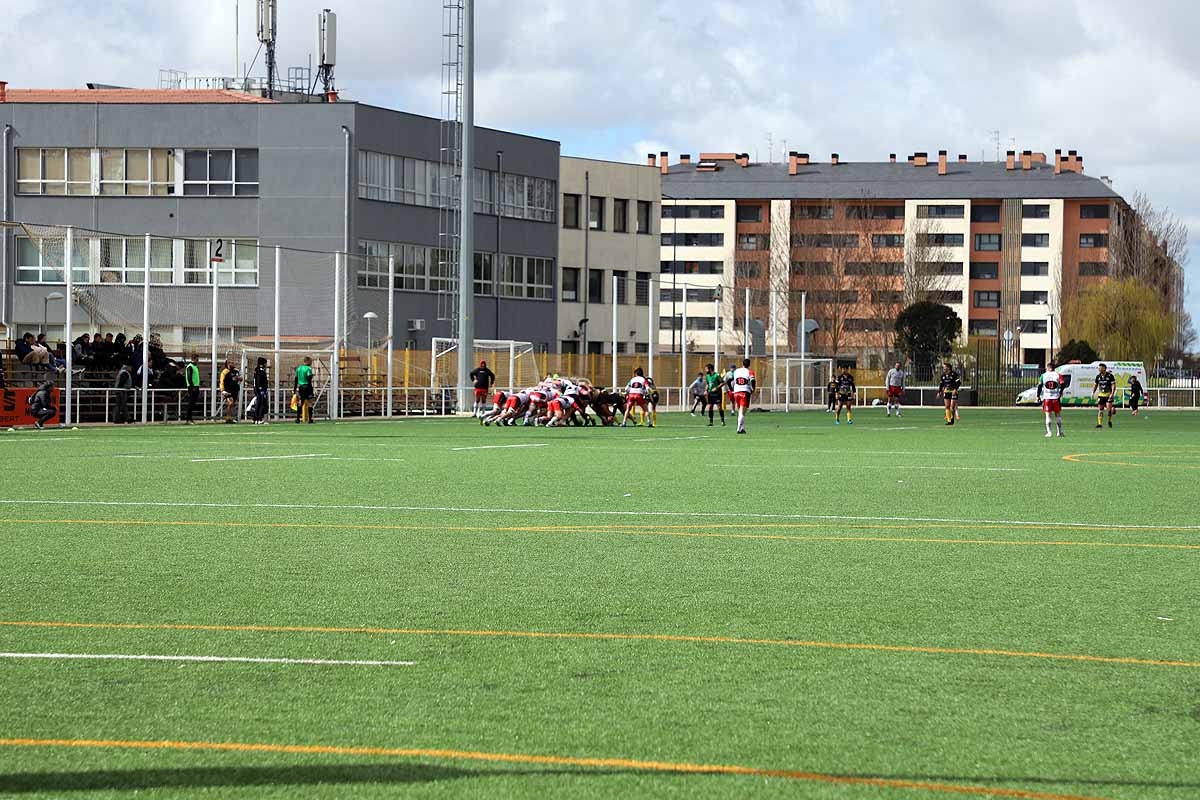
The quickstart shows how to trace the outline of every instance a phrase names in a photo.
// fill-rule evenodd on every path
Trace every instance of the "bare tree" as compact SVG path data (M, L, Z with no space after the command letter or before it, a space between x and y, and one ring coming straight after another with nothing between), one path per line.
M865 321L865 347L877 351L881 362L887 360L895 345L895 321L901 309L904 265L902 259L903 233L894 231L881 210L890 207L872 204L870 196L865 196L847 206L846 230L857 236L857 248L849 268L858 292L857 316Z
M904 255L903 307L907 307L915 303L936 298L952 284L952 277L961 274L961 268L957 262L950 262L950 250L937 242L936 236L944 232L938 220L918 217L913 220L906 232ZM955 264L953 270L948 264Z
M1156 209L1146 195L1139 191L1134 193L1127 204L1117 201L1113 206L1114 213L1108 228L1109 276L1116 279L1134 279L1151 287L1166 300L1167 310L1175 325L1176 337L1172 348L1179 350L1185 349L1177 338L1184 325L1184 290L1183 267L1188 255L1188 229L1185 223L1168 208Z

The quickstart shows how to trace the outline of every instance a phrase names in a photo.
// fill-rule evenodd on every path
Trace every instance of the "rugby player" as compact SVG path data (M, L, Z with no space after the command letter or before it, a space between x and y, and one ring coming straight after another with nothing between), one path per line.
M1115 397L1116 379L1114 374L1108 370L1105 362L1098 365L1098 373L1095 379L1093 391L1098 410L1096 428L1103 428L1104 413L1106 408L1108 409L1108 427L1113 428L1113 417L1115 413Z
M756 381L754 372L750 368L751 360L747 358L742 360L742 366L734 371L732 381L732 389L733 405L737 412L737 434L746 434L745 421L745 414L749 407L751 397L756 388Z
M640 424L640 419L648 419L646 402L649 389L642 367L638 367L626 387L626 404L621 426L626 428L631 411L636 407L639 413L635 425Z
M708 362L704 376L709 419L708 426L714 426L714 413L719 409L722 426L725 426L725 418L724 409L721 403L721 377L715 370L714 364Z
M939 391L944 401L946 425L953 425L958 417L957 410L958 394L961 383L960 377L949 362L944 362L939 382Z
M474 391L474 399L473 414L480 417L485 409L487 395L496 378L495 374L489 369L485 360L481 360L478 367L469 373L469 377L473 381Z
M839 374L834 382L837 403L835 425L840 425L841 412L844 407L847 413L847 423L852 425L852 410L856 393L856 384L847 366L842 366Z
M894 406L897 418L901 416L901 407L907 374L903 369L900 362L896 362L891 370L887 373L885 382L887 390L887 416L890 416Z
M1139 406L1145 393L1136 375L1131 375L1129 378L1128 392L1129 396L1129 404L1132 416L1138 416Z

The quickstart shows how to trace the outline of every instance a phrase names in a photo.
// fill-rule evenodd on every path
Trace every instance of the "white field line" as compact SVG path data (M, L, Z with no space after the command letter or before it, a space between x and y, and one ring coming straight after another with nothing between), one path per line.
M236 456L201 458L192 458L191 463L250 461L325 458L329 457L333 454L294 454L290 455L254 456Z
M498 445L487 445L460 447L451 448L451 451L467 451L472 450L495 449L523 448L534 447L544 447L549 446L549 443L526 443L522 444Z
M1200 531L1200 525L1148 525L1140 524L1120 525L1102 522L1048 521L1005 519L846 515L684 511L612 510L588 510L482 507L416 506L345 504L261 503L69 500L57 499L0 499L0 505L22 506L135 507L246 509L289 509L339 511L383 511L417 513L510 514L534 514L580 516L607 516L648 518L661 517L681 517L738 519L822 520L835 521L1017 525L1049 527L1082 527L1113 530Z
M34 653L0 652L0 658L9 659L84 660L162 661L171 662L239 663L335 666L414 666L416 662L406 661L354 660L342 660L236 657L171 655L98 654L76 653Z
M42 437L38 437L0 438L0 443L6 442L11 443L39 443L76 440L80 437L74 436L52 437Z
M817 469L823 470L844 469L855 470L864 469L908 470L912 469L919 470L978 471L1001 472L1024 472L1029 470L1025 468L1011 468L904 464L882 465L830 465L822 463L816 463L811 465L797 464L709 464L705 466L717 468L753 468L774 469L778 468Z
M678 441L693 440L703 440L711 438L706 435L699 435L697 436L656 437L652 437L636 439L633 441L638 442Z

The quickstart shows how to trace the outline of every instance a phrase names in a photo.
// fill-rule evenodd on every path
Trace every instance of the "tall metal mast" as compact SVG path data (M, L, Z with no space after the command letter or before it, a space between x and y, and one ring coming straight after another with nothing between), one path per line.
M459 411L464 413L472 408L473 398L468 377L474 357L474 294L473 290L474 258L474 196L473 165L474 135L473 94L474 50L474 0L463 0L462 75L462 102L461 149L459 179L460 196L460 228L458 266L458 334L459 343L458 358Z

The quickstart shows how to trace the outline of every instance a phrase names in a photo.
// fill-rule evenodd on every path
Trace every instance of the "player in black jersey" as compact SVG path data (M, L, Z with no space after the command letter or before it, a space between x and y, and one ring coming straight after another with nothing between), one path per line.
M837 406L837 382L836 377L832 377L827 385L827 404L826 413L830 413L834 412Z
M1130 375L1128 389L1129 404L1132 416L1137 416L1139 407L1145 393L1143 388L1136 375Z
M853 377L850 373L848 367L844 366L834 382L837 403L835 424L840 425L841 410L845 407L847 414L847 423L853 425L852 410L856 393L856 385Z
M961 378L949 362L944 362L939 384L939 392L942 396L944 402L946 425L953 425L957 416L958 393L961 385Z
M1115 395L1116 379L1114 374L1108 370L1106 364L1102 363L1098 365L1098 372L1094 382L1093 395L1096 400L1098 411L1096 428L1103 428L1105 408L1108 408L1108 427L1112 428L1115 411Z

